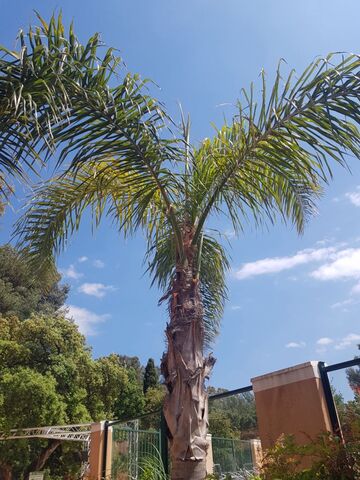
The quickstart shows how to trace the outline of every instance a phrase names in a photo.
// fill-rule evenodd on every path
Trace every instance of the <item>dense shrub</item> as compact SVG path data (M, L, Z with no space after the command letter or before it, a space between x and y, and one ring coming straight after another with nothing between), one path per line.
M325 433L311 440L305 445L297 445L293 436L283 436L272 449L269 449L263 457L261 479L266 480L313 480L317 479L326 480L355 480L360 478L360 444L356 443L345 446L337 436ZM308 467L302 468L303 465L312 465Z

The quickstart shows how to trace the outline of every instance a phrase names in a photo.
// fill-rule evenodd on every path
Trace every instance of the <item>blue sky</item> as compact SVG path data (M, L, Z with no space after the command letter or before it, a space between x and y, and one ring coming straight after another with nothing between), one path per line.
M360 4L355 0L328 0L292 2L282 0L245 2L240 0L153 0L53 1L1 0L0 43L13 48L17 29L34 21L33 8L46 18L56 9L62 8L65 23L74 20L77 33L82 40L99 30L105 43L118 48L129 70L151 78L162 88L156 93L174 117L178 118L178 102L191 114L193 143L213 134L212 121L220 127L224 115L231 115L231 105L240 94L240 89L254 81L259 87L259 72L264 67L270 80L280 58L299 71L317 56L333 51L357 51ZM230 298L225 311L221 334L214 346L214 354L218 360L211 381L212 385L235 388L249 384L251 377L308 360L318 359L331 363L352 358L360 341L359 313L360 291L360 166L352 159L352 175L335 167L335 178L319 204L319 215L311 221L304 235L299 238L294 230L279 225L266 231L257 231L250 225L240 239L233 238L230 226L222 222L221 227L231 241L232 270L228 276ZM66 251L57 261L66 281L72 286L69 302L72 314L86 334L96 356L115 352L139 356L144 363L151 356L158 362L164 347L165 309L156 307L160 292L149 289L149 280L143 273L142 260L145 246L141 236L124 242L106 222L93 236L86 220L80 231L71 241ZM13 220L22 204L23 190L18 188L18 200L14 202L14 211L9 210L0 225L0 240L8 241Z

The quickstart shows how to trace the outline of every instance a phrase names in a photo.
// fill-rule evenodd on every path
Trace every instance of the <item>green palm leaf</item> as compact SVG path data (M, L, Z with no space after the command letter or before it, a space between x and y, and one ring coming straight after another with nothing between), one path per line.
M51 18L48 24L38 15L40 26L34 29L30 27L27 33L19 31L19 51L12 51L0 45L0 173L7 183L10 176L17 176L24 180L28 169L35 170L34 161L40 162L40 151L47 155L54 150L52 127L67 118L67 113L74 98L80 90L89 89L93 92L105 86L109 75L120 61L109 49L100 59L98 51L101 44L99 36L95 34L84 46L77 40L72 24L66 37L61 16Z
M194 169L207 172L206 183L203 188L204 194L200 202L196 203L197 229L194 241L198 239L209 214L225 206L236 230L242 227L242 221L249 215L258 222L268 218L273 222L278 212L286 219L290 219L301 233L307 220L315 212L315 202L321 191L321 185L332 177L330 160L347 167L347 154L359 157L360 137L358 126L360 122L359 104L360 92L360 61L358 56L350 55L336 63L337 55L330 55L325 59L320 59L311 64L296 81L294 71L283 81L279 67L269 98L267 94L265 78L263 73L263 93L260 105L253 98L253 86L249 92L243 91L245 103L238 103L238 114L234 118L231 125L225 125L212 141L206 140L194 155L195 160ZM196 191L198 181L194 173Z

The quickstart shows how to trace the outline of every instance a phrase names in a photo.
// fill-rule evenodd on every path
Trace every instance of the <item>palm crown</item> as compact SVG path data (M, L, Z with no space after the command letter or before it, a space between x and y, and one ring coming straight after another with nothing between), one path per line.
M229 265L227 255L219 238L206 230L206 222L213 214L224 214L229 217L236 232L243 228L244 221L250 217L258 223L268 220L273 223L279 214L285 220L290 220L301 233L307 219L315 210L315 202L321 191L321 183L327 181L331 174L329 158L346 166L345 154L350 152L358 157L360 135L356 126L360 118L358 103L360 92L358 56L349 56L334 65L338 56L330 55L311 64L298 79L293 72L283 80L279 67L271 92L267 95L264 73L261 102L255 102L252 86L249 92L243 91L243 101L237 103L237 113L229 124L219 129L213 139L206 139L198 146L191 145L189 139L189 122L183 121L177 135L164 133L170 123L161 104L149 95L146 84L135 75L128 74L114 87L108 86L112 77L119 79L112 66L120 61L107 52L95 80L81 83L75 79L76 93L69 98L65 110L59 109L49 123L49 107L44 109L44 118L36 118L42 133L41 152L50 146L59 148L59 167L71 162L59 175L37 188L28 210L17 226L21 246L26 249L37 266L47 268L51 265L53 253L61 251L70 235L79 227L81 216L88 207L92 208L94 224L98 225L103 215L110 217L125 236L140 228L144 230L148 242L147 261L149 271L166 296L177 269L189 263L189 248L191 252L193 276L200 280L208 341L216 333L226 294L224 275ZM82 48L83 56L78 61L80 65L87 59ZM97 59L96 44L91 57ZM78 44L71 30L72 43ZM48 29L47 33L51 38L54 34Z

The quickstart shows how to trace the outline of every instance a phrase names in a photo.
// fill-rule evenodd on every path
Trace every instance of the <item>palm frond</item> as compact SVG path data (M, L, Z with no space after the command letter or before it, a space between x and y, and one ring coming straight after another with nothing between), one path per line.
M99 56L100 39L97 33L84 45L79 42L71 25L66 36L61 16L52 16L48 24L38 15L40 27L30 27L27 33L20 31L18 36L20 48L17 52L0 45L0 171L7 182L7 177L15 175L25 179L27 169L34 169L34 162L40 160L39 149L49 154L53 149L52 127L65 117L74 97L80 89L89 88L104 88L109 76L120 60L114 55L111 49L107 50L103 56Z
M223 246L215 238L204 234L201 240L201 257L199 254L199 261L201 261L199 268L200 287L204 309L205 338L205 342L208 347L212 344L219 332L221 320L223 316L224 306L227 299L227 288L225 280L225 276L230 266L228 257Z
M147 90L148 81L140 80L138 76L128 73L117 87L109 88L105 85L96 89L86 88L79 89L70 106L58 122L48 132L44 131L45 141L43 148L46 148L47 141L52 142L59 151L58 167L62 167L70 159L69 171L76 175L78 169L89 162L94 163L111 161L115 165L120 177L125 178L142 186L144 192L152 191L151 195L158 195L164 204L163 212L169 219L175 234L179 254L182 255L182 243L176 204L180 192L184 190L183 184L179 179L176 169L172 169L178 151L177 140L163 138L161 134L167 123L167 118L160 103L150 96Z
M18 240L18 247L26 252L26 257L35 270L44 272L53 266L53 258L65 248L69 238L79 227L84 213L90 209L92 216L93 225L97 227L104 216L109 218L125 236L130 235L138 228L145 228L148 235L153 228L157 233L161 232L159 227L164 221L164 211L165 207L157 191L143 182L140 175L120 172L116 161L89 162L79 167L75 175L72 171L54 178L35 189L28 208L18 221L14 233Z
M301 233L308 218L314 213L316 201L321 192L321 185L332 177L331 161L347 167L347 155L360 156L360 135L358 127L360 120L360 59L354 54L340 59L334 54L312 63L296 81L293 71L284 81L279 67L271 93L267 96L265 74L263 73L262 99L259 105L254 99L253 86L249 92L243 91L245 104L238 103L238 112L231 125L225 125L212 141L206 140L195 154L197 162L193 169L208 172L208 177L203 189L205 193L200 203L196 206L197 230L194 241L198 240L206 220L210 213L226 207L236 229L241 228L243 219L250 213L258 223L267 218L274 222L277 211L286 219L290 220ZM195 189L198 183L194 170Z

